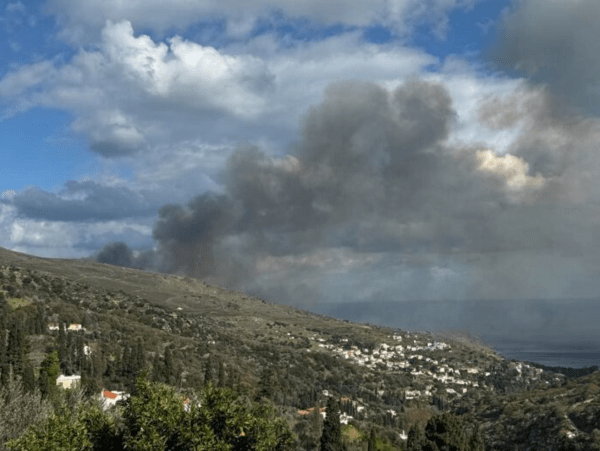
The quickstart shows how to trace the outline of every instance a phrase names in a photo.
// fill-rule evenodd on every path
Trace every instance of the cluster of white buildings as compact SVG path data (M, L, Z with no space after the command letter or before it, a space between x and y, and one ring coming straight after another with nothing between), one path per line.
M481 372L479 368L469 367L460 369L451 367L444 359L440 361L427 357L424 353L436 351L451 352L451 345L441 341L421 342L409 336L403 337L397 333L391 337L395 344L380 343L372 351L353 346L348 349L344 345L327 343L325 339L312 335L312 339L318 348L326 349L361 366L372 369L383 367L392 371L397 370L408 371L413 377L426 377L444 384L458 385L463 387L447 388L445 394L461 396L467 392L467 386L479 387L479 382L468 377L461 377L461 373L474 376L480 374L490 376L490 372ZM429 385L425 390L407 389L405 393L406 399L413 399L425 396L431 398L433 385ZM341 343L348 342L344 338ZM400 341L404 344L396 344Z

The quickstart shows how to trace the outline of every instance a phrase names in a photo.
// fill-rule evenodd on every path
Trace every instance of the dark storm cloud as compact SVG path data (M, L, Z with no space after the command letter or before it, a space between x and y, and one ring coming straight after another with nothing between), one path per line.
M16 208L20 216L34 219L54 221L102 221L144 216L150 216L154 214L153 206L145 199L128 189L103 186L93 181L68 181L62 190L57 194L47 192L35 187L27 189L9 199L0 199L0 202L10 205Z
M532 0L513 1L513 7L505 13L499 23L500 38L497 46L491 53L492 59L504 67L524 71L537 82L548 83L556 95L564 96L567 101L589 112L600 113L598 103L600 96L600 3L595 0L561 1Z

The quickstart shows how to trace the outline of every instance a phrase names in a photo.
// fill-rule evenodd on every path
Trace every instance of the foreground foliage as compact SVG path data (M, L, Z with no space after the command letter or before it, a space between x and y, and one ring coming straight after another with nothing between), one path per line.
M72 451L118 450L123 449L151 451L167 450L222 451L254 450L259 451L283 451L295 449L295 438L285 420L278 417L273 406L267 402L254 403L243 397L237 397L229 390L207 385L198 396L183 397L172 387L138 378L135 393L125 404L107 412L94 402L81 403L75 411L66 409L62 412L52 416L38 426L33 426L17 439L7 444L8 449L19 451Z

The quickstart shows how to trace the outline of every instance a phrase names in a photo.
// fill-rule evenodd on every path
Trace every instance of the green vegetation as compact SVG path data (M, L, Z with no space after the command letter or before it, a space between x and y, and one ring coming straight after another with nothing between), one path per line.
M146 273L90 263L36 259L0 250L0 298L0 400L0 451L9 440L13 449L57 449L79 440L79 449L201 449L293 449L299 450L342 449L349 451L426 450L446 449L508 451L516 448L542 450L600 450L600 373L591 369L568 378L544 368L507 361L479 342L413 333L341 321L274 304L192 279ZM96 404L102 388L132 394L128 401L104 411ZM56 386L57 375L81 376L77 389L65 390ZM327 404L325 421L319 413Z
M11 309L15 310L19 308L25 307L32 304L32 301L27 299L21 298L10 298L12 299L8 299L8 305L9 305Z
M74 411L64 409L39 424L31 426L18 438L8 442L7 449L17 451L92 450L184 450L207 451L284 451L294 449L295 440L287 422L276 415L274 407L267 403L255 404L246 399L234 396L230 390L217 388L210 384L197 396L192 394L186 397L176 392L173 387L139 378L136 384L136 391L123 406L112 412L104 412L98 404L91 401L78 403Z

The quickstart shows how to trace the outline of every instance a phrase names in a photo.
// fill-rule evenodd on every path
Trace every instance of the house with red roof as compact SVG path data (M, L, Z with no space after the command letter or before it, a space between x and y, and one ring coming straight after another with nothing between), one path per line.
M105 411L110 407L115 406L118 401L124 400L128 398L130 394L120 391L116 391L102 390L99 397Z

